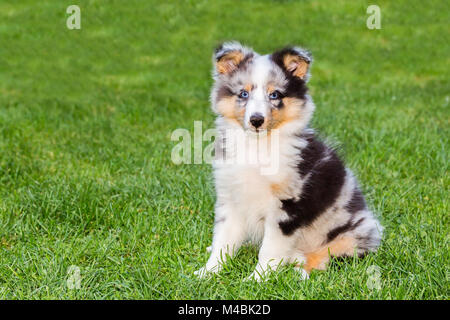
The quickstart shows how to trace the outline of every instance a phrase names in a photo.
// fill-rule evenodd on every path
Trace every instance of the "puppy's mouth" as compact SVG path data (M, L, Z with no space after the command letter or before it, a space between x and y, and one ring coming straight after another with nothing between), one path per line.
M259 128L249 127L246 131L249 133L256 135L261 134L265 134L267 132L267 128Z

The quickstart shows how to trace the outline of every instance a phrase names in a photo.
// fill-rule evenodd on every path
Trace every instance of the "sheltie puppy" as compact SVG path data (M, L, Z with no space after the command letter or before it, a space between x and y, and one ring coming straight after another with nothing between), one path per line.
M214 233L210 257L205 266L195 273L202 278L210 272L219 272L227 258L232 257L243 243L250 241L260 245L258 264L249 279L262 280L269 270L273 270L284 264L294 264L303 278L307 278L312 269L324 269L331 256L361 256L368 252L377 250L382 236L382 227L367 206L355 177L344 165L334 150L319 140L309 125L315 107L306 85L309 78L312 58L309 52L298 47L289 47L268 55L262 55L236 42L226 42L216 49L213 56L213 74L214 84L211 95L212 110L217 114L216 125L218 136L216 140L216 155L223 158L213 162L216 194ZM243 152L258 159L254 161L239 161Z

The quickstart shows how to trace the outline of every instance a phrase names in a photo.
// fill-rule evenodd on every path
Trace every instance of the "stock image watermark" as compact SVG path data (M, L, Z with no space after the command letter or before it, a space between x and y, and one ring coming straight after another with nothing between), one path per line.
M279 169L280 155L280 135L278 130L255 132L233 129L221 131L214 129L208 129L203 133L203 128L202 121L194 121L194 132L193 137L189 130L184 128L179 128L173 131L171 135L171 142L180 142L172 148L171 159L174 164L210 164L218 166L231 165L246 165L258 167L262 175L272 175L277 173ZM208 143L204 148L204 142Z
M68 268L67 273L67 278L66 282L67 286L70 290L80 289L81 287L81 271L79 267L74 265L72 265Z
M373 290L377 291L381 290L381 271L379 267L375 265L371 265L366 271L368 275L368 279L366 283L367 286L369 290Z
M66 12L66 13L70 15L67 19L66 21L66 25L69 30L77 30L81 29L81 11L79 6L77 5L71 5L67 7Z
M368 5L366 12L369 16L366 21L366 24L367 28L371 30L376 29L381 29L381 10L379 6L377 5L370 5L369 7Z

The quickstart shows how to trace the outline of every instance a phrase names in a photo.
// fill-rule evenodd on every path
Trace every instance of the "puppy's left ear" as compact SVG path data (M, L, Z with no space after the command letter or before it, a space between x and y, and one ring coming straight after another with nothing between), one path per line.
M297 77L306 82L307 82L310 76L309 72L312 61L312 57L310 53L306 50L298 47L288 47L276 52L272 54L272 59L283 69L288 73L295 77Z
M243 61L249 60L254 54L253 50L242 45L239 42L233 41L229 42L226 42L217 47L214 53L213 58L213 62L215 66L215 71L220 74L230 74L240 67Z

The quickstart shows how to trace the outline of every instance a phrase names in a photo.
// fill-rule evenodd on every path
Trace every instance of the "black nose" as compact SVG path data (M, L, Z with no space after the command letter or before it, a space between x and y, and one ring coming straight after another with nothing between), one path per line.
M250 118L250 122L255 128L259 128L263 123L264 121L264 117L263 115L259 113L254 113Z

